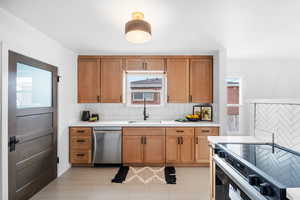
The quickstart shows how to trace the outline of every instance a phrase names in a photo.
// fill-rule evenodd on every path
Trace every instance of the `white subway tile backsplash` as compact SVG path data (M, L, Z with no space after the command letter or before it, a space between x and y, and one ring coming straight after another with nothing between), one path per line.
M100 117L100 120L143 120L143 107L129 107L125 104L110 104L106 103L104 104L82 104L82 110L89 110L93 113L98 113ZM193 112L193 105L197 104L167 104L160 107L151 107L147 106L147 111L150 120L172 120L180 118L184 118L184 116ZM214 112L214 119L216 116L216 112ZM214 110L216 110L216 106L214 106Z

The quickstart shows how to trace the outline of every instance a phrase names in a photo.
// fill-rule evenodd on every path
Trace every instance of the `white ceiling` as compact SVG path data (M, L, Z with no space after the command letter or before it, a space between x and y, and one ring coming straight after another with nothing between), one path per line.
M294 0L166 0L50 0L0 0L0 6L61 43L63 45L79 53L127 52L158 52L214 50L226 47L229 58L276 57L299 57L300 47L300 0ZM144 44L131 44L124 39L124 25L131 17L132 11L140 11L144 12L146 20L152 24L153 39L149 42Z

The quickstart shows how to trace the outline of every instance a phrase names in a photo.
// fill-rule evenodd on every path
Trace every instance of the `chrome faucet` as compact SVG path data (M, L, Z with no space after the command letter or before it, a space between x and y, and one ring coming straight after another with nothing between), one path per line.
M144 98L144 108L143 112L144 120L148 120L146 119L149 118L149 115L147 115L146 106L146 98Z

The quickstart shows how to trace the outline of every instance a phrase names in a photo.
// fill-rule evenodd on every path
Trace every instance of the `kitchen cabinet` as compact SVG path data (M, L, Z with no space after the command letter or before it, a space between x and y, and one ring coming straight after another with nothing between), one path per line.
M185 58L169 58L171 59L167 59L167 99L168 103L188 103L189 99L189 59Z
M126 70L129 71L165 71L165 62L163 58L155 57L127 57L126 59L125 57L126 63Z
M122 101L122 97L123 85L122 87L123 79L123 72L122 59L120 58L102 58L101 61L101 103L121 103Z
M123 164L159 164L163 165L165 162L165 128L123 128Z
M143 136L123 136L123 163L143 163Z
M209 57L195 58L191 58L190 61L190 102L195 103L213 103L213 61L212 57L207 56Z
M70 150L69 148L70 156L70 163L73 165L87 164L85 165L91 164L92 156L92 130L91 128L79 127L71 127L69 131L70 131L69 136Z
M96 58L79 58L78 61L78 103L95 103L100 102L100 59Z
M181 128L177 127L179 128L167 128L166 131L166 163L170 164L174 163L183 164L194 163L194 128Z
M164 164L165 162L165 136L145 136L144 145L144 163L149 164Z
M219 135L217 127L202 127L200 128L195 128L195 162L198 163L209 164L210 160L209 159L209 145L207 137L210 136L217 136Z

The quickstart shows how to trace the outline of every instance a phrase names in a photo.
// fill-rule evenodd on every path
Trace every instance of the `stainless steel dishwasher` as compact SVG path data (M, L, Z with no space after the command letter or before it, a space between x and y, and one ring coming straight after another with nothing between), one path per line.
M122 135L122 128L120 127L94 127L93 132L93 163L96 164L121 164L122 160L121 159Z

